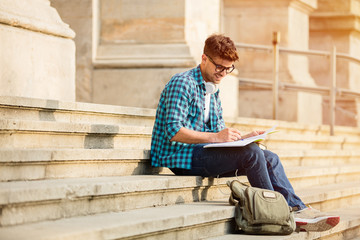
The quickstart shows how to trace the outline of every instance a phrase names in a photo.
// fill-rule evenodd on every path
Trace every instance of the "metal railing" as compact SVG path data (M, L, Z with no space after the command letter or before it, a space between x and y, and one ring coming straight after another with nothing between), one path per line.
M343 89L336 87L336 69L337 59L343 59L360 64L360 59L351 56L347 54L337 53L335 45L331 52L326 51L308 50L298 50L281 47L279 47L280 37L280 32L274 32L273 35L272 47L263 45L236 43L236 47L239 48L266 51L273 54L273 68L272 81L260 79L239 78L240 82L261 86L272 89L272 113L273 119L277 120L278 111L279 89L316 93L325 96L329 96L330 102L329 112L330 126L330 135L334 135L336 100L336 96L344 96L352 98L360 98L360 92ZM330 67L329 69L330 75L329 87L317 86L306 86L283 82L280 82L279 77L279 57L280 53L314 56L322 56L330 59L329 63Z

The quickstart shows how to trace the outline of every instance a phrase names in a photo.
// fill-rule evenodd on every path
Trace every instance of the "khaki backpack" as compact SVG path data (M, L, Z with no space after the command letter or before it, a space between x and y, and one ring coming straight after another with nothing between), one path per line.
M229 199L229 203L236 206L235 218L237 225L243 232L250 234L267 234L286 235L290 234L295 230L296 226L294 219L294 214L291 210L282 194L278 192L269 190L252 187L244 184L236 180L227 183L231 190L231 194Z

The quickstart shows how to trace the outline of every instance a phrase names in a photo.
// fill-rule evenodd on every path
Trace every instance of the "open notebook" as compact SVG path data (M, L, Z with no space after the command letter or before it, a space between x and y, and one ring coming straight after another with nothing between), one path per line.
M219 147L240 147L245 146L253 142L257 142L266 139L267 135L272 133L276 132L275 128L277 127L275 126L273 126L273 127L269 129L262 134L255 136L243 139L236 141L231 142L215 143L204 145L204 148Z

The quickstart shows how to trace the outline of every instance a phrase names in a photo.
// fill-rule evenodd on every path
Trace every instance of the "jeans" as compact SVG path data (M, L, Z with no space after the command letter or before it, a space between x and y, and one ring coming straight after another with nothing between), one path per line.
M278 156L274 153L270 151L260 149L258 145L254 143L252 143L246 146L242 147L214 148L203 148L204 144L197 144L194 150L192 160L192 169L170 169L177 175L197 176L208 177L230 177L235 176L236 170L238 175L246 175L251 185L251 186L266 189L278 191L284 196L289 206L294 207L300 210L306 208L305 204L302 201L295 193L293 188L286 175L284 169Z

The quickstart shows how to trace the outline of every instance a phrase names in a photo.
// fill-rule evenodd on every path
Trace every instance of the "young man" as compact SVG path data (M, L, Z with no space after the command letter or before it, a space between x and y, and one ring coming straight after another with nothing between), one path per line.
M205 42L204 50L201 63L195 68L188 71L174 75L162 92L156 114L156 118L153 130L151 148L151 159L153 167L168 167L177 175L189 175L206 177L227 176L235 176L236 170L239 175L246 175L251 185L260 188L275 190L283 194L289 205L299 211L295 214L297 225L301 230L312 231L323 231L331 228L338 224L340 218L336 216L328 216L306 206L295 193L285 173L278 156L270 151L260 149L257 144L253 143L243 147L219 148L202 148L206 143L229 142L264 133L261 131L254 131L244 136L235 128L225 128L217 86L225 76L234 70L234 62L238 60L237 50L232 40L222 35L212 35Z

